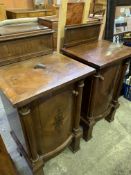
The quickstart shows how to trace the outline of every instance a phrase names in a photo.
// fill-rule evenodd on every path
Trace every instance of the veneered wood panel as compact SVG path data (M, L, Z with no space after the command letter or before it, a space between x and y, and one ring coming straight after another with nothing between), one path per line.
M97 77L98 76L94 77L94 81L97 81L93 83L95 83L96 87L94 87L95 91L94 89L92 96L92 100L91 100L93 104L90 104L90 106L87 106L87 110L89 108L91 108L92 105L93 107L92 109L88 111L87 116L92 117L99 117L111 108L110 103L111 105L113 96L114 88L116 85L116 79L117 81L119 71L121 67L120 68L120 64L117 65L117 64L107 68L100 71L100 75L102 76L103 80ZM94 100L93 98L94 95ZM87 92L87 89L86 90Z
M71 135L72 133L73 109L74 102L73 99L73 93L72 95L73 88L70 87L69 90L63 91L62 93L52 96L48 99L47 100L41 99L37 102L32 105L32 115L34 123L35 132L37 140L38 140L37 145L38 143L38 151L40 155L42 154L46 154L54 150L58 147L62 145ZM56 139L57 137L57 141L56 143Z
M82 23L83 12L84 8L84 3L82 2L78 3L68 3L67 8L67 14L66 25L78 24Z

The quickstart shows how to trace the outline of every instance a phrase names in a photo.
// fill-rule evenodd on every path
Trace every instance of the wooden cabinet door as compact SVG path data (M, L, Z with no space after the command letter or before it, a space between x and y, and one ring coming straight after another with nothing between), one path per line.
M52 95L46 99L41 99L37 102L32 105L31 114L33 118L33 119L35 134L37 141L37 146L38 152L41 156L41 154L45 154L53 151L62 145L70 137L71 137L73 128L73 111L74 99L72 91L72 87L70 90L66 90L62 92Z
M90 101L90 106L88 112L88 116L90 117L99 118L104 117L103 115L107 113L108 113L109 109L110 111L112 101L113 99L114 87L117 86L117 80L120 68L120 65L113 65L113 66L106 68L102 70L95 76L94 77L92 88L92 93Z

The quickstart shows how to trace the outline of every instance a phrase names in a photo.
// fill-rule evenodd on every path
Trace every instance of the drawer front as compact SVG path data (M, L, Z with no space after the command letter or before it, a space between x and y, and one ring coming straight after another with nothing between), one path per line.
M45 101L41 99L41 100L32 106L32 115L35 128L34 128L37 141L37 147L39 155L48 153L54 150L60 146L71 136L73 127L73 97L72 90L68 90L60 93L49 98L45 100Z
M102 117L103 114L107 112L106 111L110 110L111 104L113 99L113 95L115 86L117 86L117 82L116 84L119 75L120 65L114 65L114 66L107 68L101 71L100 74L96 75L94 78L91 96L90 108L88 112L88 116L97 118Z

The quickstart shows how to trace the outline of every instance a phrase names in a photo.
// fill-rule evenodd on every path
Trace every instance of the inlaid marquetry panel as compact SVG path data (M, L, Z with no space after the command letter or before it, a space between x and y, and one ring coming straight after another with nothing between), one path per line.
M38 150L39 154L42 154L47 153L54 150L61 145L64 141L68 139L72 132L73 108L73 95L72 90L69 90L53 96L47 100L41 99L32 106L32 113L35 129L36 139L37 137Z

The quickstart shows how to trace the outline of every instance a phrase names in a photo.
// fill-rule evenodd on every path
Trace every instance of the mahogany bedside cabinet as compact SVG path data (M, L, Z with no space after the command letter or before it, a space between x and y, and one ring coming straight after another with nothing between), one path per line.
M103 40L98 42L98 37L101 23L97 22L83 25L75 26L70 26L66 27L65 32L65 42L63 50L62 48L62 53L80 62L90 66L96 69L96 73L93 78L86 80L83 95L82 103L81 120L81 124L83 127L83 138L87 141L92 137L92 133L93 127L97 121L104 117L109 122L114 119L115 112L119 105L118 100L127 66L127 63L131 56L131 49L120 44L114 44L108 41Z
M0 175L18 175L17 171L13 163L13 162L10 157L5 146L1 136L0 137Z
M44 163L51 158L55 156L62 151L65 147L69 146L73 152L79 151L80 139L83 133L80 129L80 117L82 93L84 85L84 79L95 74L95 69L78 62L63 55L59 54L53 52L53 33L51 29L39 29L32 32L26 31L9 35L2 35L0 38L0 52L2 53L0 56L0 86L3 102L11 128L11 133L18 146L20 152L26 159L34 175L44 175L43 169Z

